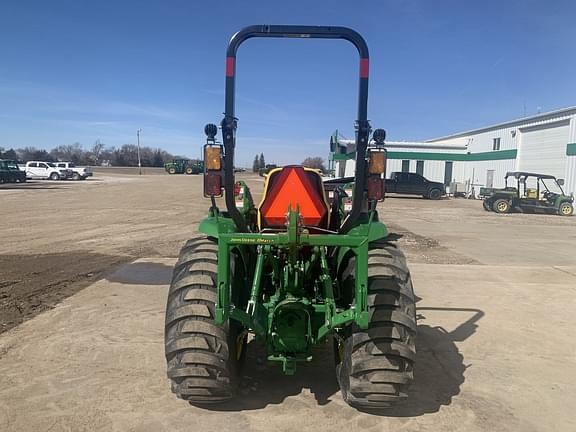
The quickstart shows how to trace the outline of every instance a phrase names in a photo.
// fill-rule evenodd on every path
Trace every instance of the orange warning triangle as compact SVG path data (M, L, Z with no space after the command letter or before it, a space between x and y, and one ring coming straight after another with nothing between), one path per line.
M286 216L289 206L294 210L298 206L305 225L312 226L317 225L325 214L326 210L318 193L312 186L309 181L304 170L299 167L284 168L287 172L282 172L277 182L271 189L267 191L267 198L261 209L261 215L265 220L265 224L271 226L284 226L286 223Z

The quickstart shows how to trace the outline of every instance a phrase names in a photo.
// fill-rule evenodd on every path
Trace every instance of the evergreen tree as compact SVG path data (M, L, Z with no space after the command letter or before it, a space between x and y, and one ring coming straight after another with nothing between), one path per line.
M263 153L260 154L259 163L259 167L260 169L264 169L266 165Z
M254 159L253 165L252 169L254 173L255 173L259 172L259 168L260 168L258 155L256 155Z

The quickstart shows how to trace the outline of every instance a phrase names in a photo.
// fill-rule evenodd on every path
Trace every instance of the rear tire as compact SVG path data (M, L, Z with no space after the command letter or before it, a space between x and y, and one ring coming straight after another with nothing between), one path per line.
M505 199L498 199L496 200L495 200L492 207L495 212L500 214L509 213L511 208L509 201Z
M52 173L49 177L50 180L60 180L60 175L56 173Z
M167 303L165 326L165 354L167 362L167 373L172 385L172 391L180 398L195 404L206 404L223 402L233 397L238 386L240 367L245 351L246 335L235 321L231 320L224 326L215 325L215 304L217 296L217 244L205 237L189 240L180 253L179 258L174 270Z
M172 175L172 174L176 174L176 169L174 168L169 168L168 173Z
M382 241L371 243L369 252L368 267L368 305L370 320L368 330L363 330L353 324L338 342L336 356L337 360L336 373L344 400L352 406L363 409L376 409L389 408L405 400L408 396L407 391L414 378L413 373L415 358L416 319L414 295L410 275L404 255L392 244ZM343 280L349 279L353 283L355 260L352 256L342 274Z

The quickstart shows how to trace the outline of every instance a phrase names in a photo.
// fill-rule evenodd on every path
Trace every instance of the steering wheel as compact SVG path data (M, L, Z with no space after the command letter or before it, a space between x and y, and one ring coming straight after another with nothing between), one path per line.
M556 193L548 191L544 191L543 194L543 198L549 201L553 201L557 195Z

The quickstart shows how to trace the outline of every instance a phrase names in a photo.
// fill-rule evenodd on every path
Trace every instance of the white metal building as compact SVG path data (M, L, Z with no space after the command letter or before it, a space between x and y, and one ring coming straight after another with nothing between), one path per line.
M441 181L448 185L452 181L466 183L480 187L503 187L505 172L518 170L552 175L565 180L565 193L576 193L576 107L571 107L464 132L454 134L429 140L420 148L413 146L405 151L399 151L395 148L389 148L387 171L407 171L420 173L430 180ZM346 160L346 175L352 175L354 168L353 160ZM430 147L435 144L441 144L445 149L454 146L455 150L436 150ZM331 158L336 161L345 159L344 155L331 154Z

